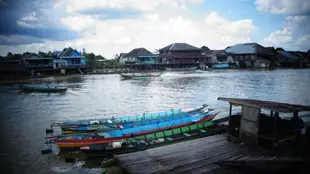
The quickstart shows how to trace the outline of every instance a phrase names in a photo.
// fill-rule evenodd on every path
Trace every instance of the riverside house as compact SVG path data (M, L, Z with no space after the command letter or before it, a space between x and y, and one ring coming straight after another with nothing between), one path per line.
M56 69L65 69L69 71L73 71L77 70L78 72L83 73L82 70L84 70L86 67L86 60L84 56L79 52L75 49L72 49L70 46L69 48L65 48L61 51L54 51L53 54L53 68Z
M202 51L202 53L206 58L206 64L211 67L212 65L223 64L227 64L227 65L234 62L233 57L230 55L224 50L206 50Z
M275 55L273 49L271 48L266 48L256 43L246 43L242 44L238 44L226 48L225 51L233 55L235 62L241 67L269 67L271 62L270 60L272 60Z
M159 50L160 55L159 56L159 62L162 64L167 64L168 67L175 68L182 68L186 67L199 66L199 64L204 64L206 63L206 59L202 54L202 49L196 47L188 44L186 43L174 43L160 49Z
M138 69L153 69L157 67L155 67L158 63L158 55L154 54L146 49L144 48L136 48L134 49L125 55L124 56L120 56L120 63L124 63L126 66Z

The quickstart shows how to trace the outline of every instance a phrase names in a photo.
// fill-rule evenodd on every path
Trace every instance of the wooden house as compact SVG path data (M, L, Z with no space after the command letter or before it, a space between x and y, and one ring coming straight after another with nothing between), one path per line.
M206 58L201 54L202 50L202 49L196 47L188 44L186 43L174 43L160 49L159 50L160 55L159 56L159 62L163 64L168 64L170 68L171 67L180 68L184 67L197 66L202 63L206 63Z
M123 60L121 61L124 62L126 64L136 64L140 65L147 64L156 64L158 60L158 56L156 55L144 48L136 48L134 49L122 57Z
M235 62L239 64L242 67L253 67L256 60L263 60L265 61L260 61L255 64L256 66L261 67L258 65L262 62L265 65L269 65L270 63L267 64L266 62L271 60L275 55L272 49L264 47L256 43L246 43L242 44L238 44L226 48L225 51L233 55ZM261 65L264 67L266 66Z
M69 47L70 48L66 48L61 51L54 51L53 54L53 65L54 69L64 68L69 69L82 69L86 68L86 60L84 56L79 52L76 50Z

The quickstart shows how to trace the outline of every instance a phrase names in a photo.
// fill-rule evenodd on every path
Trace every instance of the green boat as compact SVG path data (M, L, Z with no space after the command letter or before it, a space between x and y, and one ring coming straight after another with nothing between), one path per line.
M21 88L22 91L27 92L38 92L49 93L60 92L64 92L68 89L66 87L52 86L47 85L45 86L29 85L22 85Z
M186 141L203 137L215 134L215 133L224 132L225 129L223 127L219 127L211 121L206 121L208 122L203 122L197 123L190 125L154 133L147 134L143 136L133 137L135 138L129 138L123 141L110 143L89 145L89 146L80 147L80 150L84 152L89 156L110 156L116 154L122 154L127 153L144 150L151 148L172 144L183 141Z

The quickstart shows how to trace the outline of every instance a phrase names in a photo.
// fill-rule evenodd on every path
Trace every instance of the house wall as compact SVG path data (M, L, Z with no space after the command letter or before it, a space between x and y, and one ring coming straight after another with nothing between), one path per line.
M157 57L137 57L136 60L137 63L140 64L156 64L157 62Z

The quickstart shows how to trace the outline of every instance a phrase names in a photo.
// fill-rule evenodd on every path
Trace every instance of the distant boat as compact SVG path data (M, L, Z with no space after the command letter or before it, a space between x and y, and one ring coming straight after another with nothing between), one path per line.
M224 69L229 68L229 64L227 63L224 63L220 64L215 64L211 67L214 69Z
M198 68L196 67L188 67L184 68L166 68L166 70L171 71L190 71L195 70Z
M44 86L28 85L22 85L21 88L22 91L29 92L45 92L49 93L54 92L65 92L67 89L67 87L51 86L48 85Z
M144 78L158 77L162 74L159 73L122 73L118 75L122 76L124 78L128 78L126 79L133 78L135 79Z

